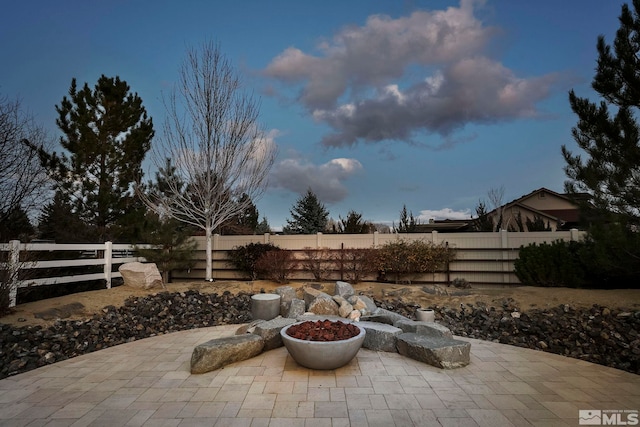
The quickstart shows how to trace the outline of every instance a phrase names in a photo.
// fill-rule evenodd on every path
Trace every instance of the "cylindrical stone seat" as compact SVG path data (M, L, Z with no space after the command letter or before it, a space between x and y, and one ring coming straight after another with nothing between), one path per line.
M260 294L256 294L251 297L252 301L251 310L253 319L271 320L277 317L280 313L280 294L261 293Z

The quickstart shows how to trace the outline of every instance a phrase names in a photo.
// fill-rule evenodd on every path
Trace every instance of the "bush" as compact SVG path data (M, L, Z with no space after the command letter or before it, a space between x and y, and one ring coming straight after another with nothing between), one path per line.
M585 243L567 242L559 240L552 243L533 244L520 248L519 257L514 263L514 271L519 280L526 285L553 287L563 286L568 287L582 287L586 284L585 271L581 258L584 254Z
M376 264L376 249L352 249L343 249L334 255L334 262L337 270L340 272L341 280L346 280L354 283L358 283L371 273L377 271Z
M262 278L275 281L279 283L287 283L290 275L297 266L297 261L295 260L293 252L277 248L266 252L258 259L255 266L258 276Z
M332 259L330 250L328 248L314 249L305 246L303 253L304 257L301 261L301 263L303 270L310 272L316 281L323 281L328 279L332 265Z
M376 266L383 276L394 276L397 284L404 276L410 283L412 277L426 273L432 273L438 271L444 271L449 262L455 258L455 252L444 243L438 245L420 240L406 241L405 239L387 243L377 250L377 261Z
M249 280L256 280L258 277L258 271L256 265L259 259L266 253L272 251L278 251L281 249L270 243L249 243L247 245L236 247L228 254L230 258L229 263L235 267L239 271L246 273Z

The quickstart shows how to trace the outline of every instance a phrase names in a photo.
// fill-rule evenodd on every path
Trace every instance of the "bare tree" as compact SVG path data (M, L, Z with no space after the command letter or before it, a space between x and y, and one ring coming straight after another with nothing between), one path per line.
M497 221L495 227L495 231L499 231L503 228L506 229L505 224L503 224L504 220L503 213L504 215L504 208L503 201L505 190L504 186L500 186L499 188L493 188L488 191L488 198L493 208L498 216Z
M24 111L19 100L12 100L0 95L0 224L4 224L17 209L28 213L40 207L50 188L47 175L41 166L38 156L38 149L50 143L43 128L35 124L31 116Z
M240 79L228 59L222 54L218 45L208 41L200 49L190 48L180 70L179 83L165 102L167 118L161 143L152 153L153 162L159 168L166 164L166 158L171 158L176 170L168 180L163 191L151 191L141 195L148 206L162 216L170 217L203 229L206 237L206 280L212 280L212 234L214 229L247 208L249 203L258 199L266 188L268 173L275 159L276 148L259 125L259 102L251 95L242 90Z

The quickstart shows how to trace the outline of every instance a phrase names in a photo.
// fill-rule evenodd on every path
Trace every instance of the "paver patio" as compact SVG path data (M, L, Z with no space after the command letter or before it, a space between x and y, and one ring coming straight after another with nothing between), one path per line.
M542 352L471 339L471 365L456 370L442 370L392 353L378 352L362 349L349 365L333 371L315 371L298 366L283 347L210 373L190 375L190 358L194 346L214 338L232 335L239 325L229 325L173 333L125 344L50 365L0 381L0 426L319 426L557 426L578 426L578 410L640 410L640 376L590 363Z

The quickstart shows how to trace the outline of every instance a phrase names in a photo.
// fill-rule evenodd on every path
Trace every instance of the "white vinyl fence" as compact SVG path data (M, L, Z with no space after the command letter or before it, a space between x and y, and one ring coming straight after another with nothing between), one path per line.
M455 250L456 256L445 271L422 275L413 279L423 283L449 284L453 279L464 279L474 286L512 286L520 284L514 273L514 262L518 257L520 247L535 243L552 242L558 240L581 240L586 233L574 229L569 231L541 232L491 232L441 233L379 234L345 234L277 235L213 236L213 278L217 280L228 280L245 279L243 273L236 270L229 262L229 252L236 247L252 243L271 243L283 249L294 251L297 259L303 259L305 249L326 249L337 252L344 249L377 248L388 242L401 239L412 240L421 240L438 244L444 243ZM134 256L134 246L129 244L78 244L22 243L17 240L0 245L0 269L6 272L11 284L11 305L15 305L18 288L97 280L104 280L107 288L111 288L111 279L121 277L117 269L120 264L143 260ZM199 281L205 278L205 239L201 236L195 236L198 245L195 257L196 265L187 271L172 271L171 276L174 281ZM45 269L57 269L83 266L102 266L101 272L34 278L35 274L27 273ZM73 259L34 260L40 258L37 253L59 251L74 255ZM292 275L291 280L313 280L313 275L300 267ZM342 271L329 271L329 280L343 280ZM376 280L375 275L365 280Z
M108 242L101 244L66 244L44 243L23 243L15 240L0 245L0 253L4 253L0 267L5 273L8 280L6 284L10 289L10 307L16 306L17 289L32 286L51 285L98 280L104 280L107 288L111 288L111 280L122 276L116 268L123 263L141 260L134 256L134 247L129 244L115 244ZM102 266L101 271L96 273L74 274L61 276L33 278L27 273L46 269L59 270L65 267L85 267L87 266ZM63 257L66 253L74 259L61 259L37 260L39 253L60 253Z

